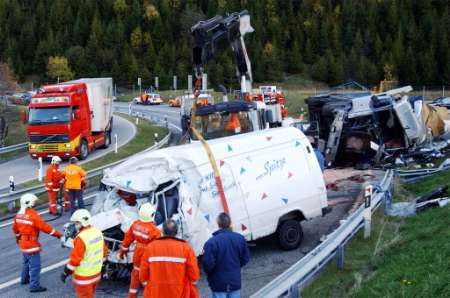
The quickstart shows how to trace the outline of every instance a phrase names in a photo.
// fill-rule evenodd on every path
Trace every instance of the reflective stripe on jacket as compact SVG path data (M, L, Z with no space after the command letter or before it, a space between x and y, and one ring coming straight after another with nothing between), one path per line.
M22 252L28 254L39 252L41 249L38 239L40 231L49 234L53 236L59 236L62 234L60 232L55 230L52 226L45 222L42 218L34 209L30 208L26 208L23 213L19 212L15 217L13 221L12 229L15 236L20 239L18 243Z
M161 236L160 230L151 222L143 222L139 220L136 220L125 234L124 240L121 248L124 252L128 251L131 244L135 241L137 242L135 250L133 254L133 263L135 268L139 268L140 261L143 254L148 243Z
M80 166L73 164L69 164L71 165L66 166L63 173L63 177L64 177L66 181L65 184L65 189L81 189L81 184L84 179L85 175L86 177L86 173Z
M193 250L185 241L170 237L161 237L151 242L147 247L141 261L140 272L140 282L147 285L144 292L144 297L148 298L153 297L199 297L195 287L200 275L197 259Z

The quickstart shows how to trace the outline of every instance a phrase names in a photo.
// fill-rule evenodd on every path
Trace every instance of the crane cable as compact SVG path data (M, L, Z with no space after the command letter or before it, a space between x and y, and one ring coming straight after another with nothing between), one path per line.
M201 134L194 126L197 108L197 100L200 93L201 83L201 77L198 77L195 83L194 92L194 98L191 119L190 127L192 131L196 138L200 141L206 152L213 170L214 175L220 198L223 208L224 212L229 215L230 214L228 204L225 195L222 181L219 170L217 166L215 158L213 153L209 145L205 140Z

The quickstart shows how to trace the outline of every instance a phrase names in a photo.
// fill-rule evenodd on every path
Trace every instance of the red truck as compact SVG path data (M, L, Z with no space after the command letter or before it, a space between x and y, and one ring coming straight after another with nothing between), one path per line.
M107 148L111 142L111 132L113 124L112 111L113 96L112 78L89 78L76 80L58 84L43 86L31 99L28 109L28 117L23 119L28 122L29 150L30 157L34 159L39 157L48 158L55 156L66 158L77 156L81 159L86 159L90 152L99 147Z

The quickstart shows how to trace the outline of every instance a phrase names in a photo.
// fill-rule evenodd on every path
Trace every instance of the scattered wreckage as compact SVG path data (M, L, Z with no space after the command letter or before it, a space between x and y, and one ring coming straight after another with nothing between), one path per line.
M177 221L180 227L178 236L188 241L198 256L202 253L203 245L216 229L215 217L228 208L236 232L240 233L249 241L275 233L282 249L294 249L300 245L303 235L300 222L324 215L330 211L327 201L327 192L321 170L312 148L306 136L298 129L292 127L276 128L212 140L208 143L215 154L220 172L226 199L226 208L221 200L212 169L201 143L197 142L144 153L133 157L105 173L102 182L106 189L98 195L91 210L93 224L104 232L110 252L108 256L107 270L110 276L116 277L125 272L132 259L131 253L126 260L117 259L117 253L125 232L138 217L138 207L148 201L157 207L156 225L160 225L165 220L171 218ZM64 245L70 247L74 236L70 222L65 228Z
M309 117L310 125L305 133L314 138L319 148L325 155L327 166L343 166L354 165L358 168L364 169L374 166L390 167L407 164L421 158L425 159L439 156L441 150L449 145L450 131L450 119L447 109L426 104L421 96L412 96L407 94L412 91L412 86L407 86L376 94L364 89L359 92L353 92L331 91L327 93L309 97L305 100L309 110Z

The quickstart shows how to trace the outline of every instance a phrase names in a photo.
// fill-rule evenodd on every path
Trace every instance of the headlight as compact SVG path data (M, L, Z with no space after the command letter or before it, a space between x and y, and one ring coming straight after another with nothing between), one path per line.
M71 144L69 143L65 143L65 147L68 148L72 147L71 146Z
M36 149L36 145L35 144L31 144L30 147L32 149Z

